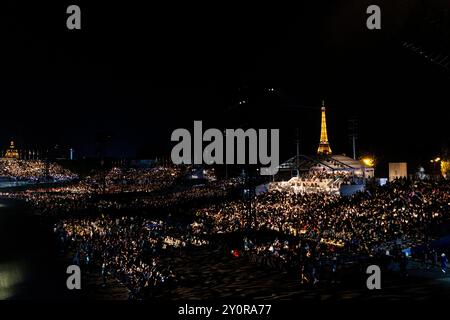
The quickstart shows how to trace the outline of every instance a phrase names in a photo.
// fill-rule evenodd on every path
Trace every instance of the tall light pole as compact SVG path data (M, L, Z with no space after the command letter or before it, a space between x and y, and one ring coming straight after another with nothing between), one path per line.
M228 179L228 170L227 161L225 161L225 177L227 181ZM225 129L222 131L224 132L225 140L226 142L227 136L227 130Z
M299 177L299 165L300 147L299 130L299 128L297 128L296 135L296 161L297 177Z
M353 159L356 160L356 139L358 139L358 122L357 118L353 118L348 120L348 123L349 137L352 143Z

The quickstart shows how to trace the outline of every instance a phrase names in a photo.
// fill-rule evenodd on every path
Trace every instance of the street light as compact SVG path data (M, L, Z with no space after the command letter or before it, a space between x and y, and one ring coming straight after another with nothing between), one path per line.
M430 160L430 162L434 164L433 166L433 170L436 171L437 175L439 175L440 171L441 171L439 167L439 163L441 160L441 158L440 157L436 157L435 159Z
M374 159L369 157L366 157L362 159L362 162L368 167L373 167L375 165L375 161Z

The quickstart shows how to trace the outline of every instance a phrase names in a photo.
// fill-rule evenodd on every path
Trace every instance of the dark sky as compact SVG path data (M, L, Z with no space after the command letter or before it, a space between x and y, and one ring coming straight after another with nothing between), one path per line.
M281 128L283 159L295 153L295 129L299 128L302 141L302 152L313 153L319 140L320 104L324 98L328 107L329 138L334 152L350 154L347 132L347 120L354 115L359 118L359 153L374 153L382 161L400 161L423 162L440 152L449 140L449 71L424 56L428 54L449 55L450 23L446 1L375 1L353 0L348 1L308 1L289 7L258 3L245 8L241 3L183 4L171 3L164 7L153 5L146 7L126 3L114 5L109 2L93 5L92 1L72 1L67 3L22 5L16 1L5 1L0 12L1 45L0 100L2 115L0 144L13 137L24 145L58 144L75 147L79 155L93 155L98 134L109 133L112 137L108 153L122 156L154 156L171 151L170 132L180 126L191 128L193 119L218 127L247 126ZM82 31L66 30L66 6L77 3L82 8ZM379 4L382 11L382 30L372 31L366 29L366 7L371 4ZM418 53L401 45L404 41L420 46ZM264 88L276 88L275 96L267 97ZM249 104L243 108L235 105L241 99L249 99Z

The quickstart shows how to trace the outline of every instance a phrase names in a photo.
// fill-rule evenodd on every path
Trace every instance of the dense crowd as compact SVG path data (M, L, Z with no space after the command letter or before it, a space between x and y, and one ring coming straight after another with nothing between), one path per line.
M208 201L213 202L221 201L234 194L243 181L239 178L205 181L200 184L182 184L180 178L183 174L183 170L176 168L157 167L150 169L133 169L125 170L114 168L104 176L106 183L104 188L101 187L101 175L89 176L69 185L30 189L22 191L13 191L1 192L0 195L5 197L23 200L28 203L40 214L46 216L63 216L69 214L88 212L102 212L109 210L147 211L153 209L169 209L175 207L204 204ZM179 184L174 183L179 180Z
M236 178L217 181L211 181L207 183L198 185L194 185L172 192L154 196L135 199L132 204L135 207L155 207L160 208L162 207L171 208L188 204L198 205L203 204L208 200L215 203L226 200L230 195L235 194L244 183L242 179Z
M130 169L113 168L103 177L100 175L93 177L93 181L89 181L91 185L98 185L104 188L103 192L111 194L114 193L119 193L142 192L147 193L162 190L173 185L175 181L181 177L184 171L177 167L153 167L155 168L144 169L128 168Z
M26 160L6 159L0 160L0 177L18 180L41 181L45 181L49 180L54 181L66 181L76 179L77 175L55 163L47 162L39 160Z
M364 182L362 177L353 175L352 172L346 171L332 173L321 170L313 170L315 171L303 172L287 181L283 181L271 183L271 188L284 192L294 191L296 193L324 193L339 194L341 185L348 185L363 184Z
M425 259L434 266L438 263L437 250L448 251L444 248L434 248L430 246L433 241L448 233L450 229L450 185L448 181L437 182L397 180L387 186L356 194L349 198L327 193L303 194L275 190L257 197L251 201L233 201L221 205L205 207L197 211L196 224L199 233L242 233L246 234L253 233L253 238L244 238L243 244L244 252L248 253L253 261L283 269L293 269L298 271L302 283L316 283L319 279L319 273L326 274L330 281L335 281L338 268L355 264L358 270L362 270L361 262L376 257L384 261L388 256L398 262L400 266L406 265L406 250L409 256L413 253L416 258ZM267 240L267 232L276 234ZM442 252L442 261L446 261L446 255ZM446 274L446 267L442 267L442 272Z
M398 180L381 187L372 187L348 198L331 192L308 193L286 188L272 188L268 192L254 196L240 191L250 188L245 179L210 180L197 184L182 178L187 171L179 168L156 167L151 169L113 169L108 172L87 177L69 185L3 193L3 196L25 200L43 215L56 218L55 230L64 249L72 255L74 262L101 273L106 284L108 275L114 276L130 289L130 297L138 299L148 297L158 290L172 287L177 279L169 258L185 248L209 244L211 239L224 239L224 235L236 235L244 240L231 251L238 256L240 251L249 256L252 261L295 272L302 283L315 283L327 277L333 283L337 278L337 271L345 265L383 255L401 254L405 248L429 248L432 242L450 230L450 183L446 181L422 181ZM301 177L301 181L339 180L344 177L325 174L319 176ZM163 217L156 219L156 213Z
M311 170L313 171L304 172L300 173L298 177L300 180L307 181L335 180L339 179L343 179L347 180L353 178L354 178L352 172L343 171L339 172L331 172L324 170Z
M215 206L203 208L197 212L198 220L210 228L208 232L222 233L239 231L248 228L255 230L269 230L295 236L301 235L314 240L350 245L359 251L368 253L379 245L399 239L419 243L424 240L427 232L431 232L433 226L441 225L450 218L450 186L448 182L441 183L417 181L413 182L400 180L385 187L361 193L349 198L324 193L310 194L299 194L291 192L273 191L259 196L250 203L245 201L235 201Z
M130 298L138 299L150 296L158 289L164 289L173 286L176 280L170 260L166 256L176 253L175 249L209 244L208 242L191 234L179 225L170 225L162 221L157 221L137 216L133 217L123 217L103 216L99 217L78 218L62 220L55 225L54 231L58 235L62 248L73 254L73 263L83 266L88 270L99 269L103 277L103 282L105 286L109 276L114 276L130 289Z

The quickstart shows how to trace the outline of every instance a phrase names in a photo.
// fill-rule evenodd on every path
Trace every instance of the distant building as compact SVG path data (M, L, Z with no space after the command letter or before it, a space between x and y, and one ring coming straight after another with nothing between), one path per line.
M407 176L407 164L406 162L402 162L400 163L389 163L389 181L392 181L398 178L406 178Z
M280 176L284 172L289 174L291 177L302 173L309 172L348 173L352 174L358 177L372 178L374 175L374 169L365 165L364 162L342 155L324 155L317 157L311 157L304 155L300 155L292 158L281 164L279 167Z
M18 159L20 158L18 150L15 147L14 141L12 141L11 140L9 149L7 149L6 154L5 152L4 158L9 159Z

